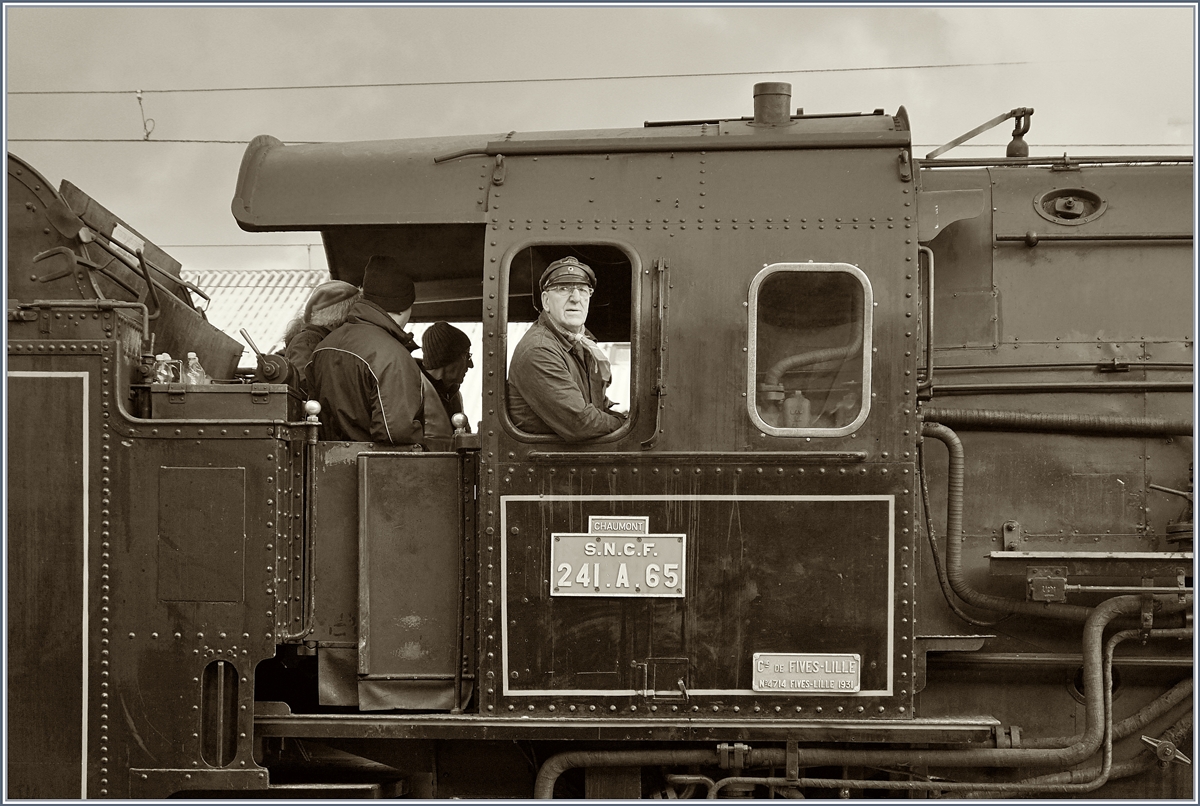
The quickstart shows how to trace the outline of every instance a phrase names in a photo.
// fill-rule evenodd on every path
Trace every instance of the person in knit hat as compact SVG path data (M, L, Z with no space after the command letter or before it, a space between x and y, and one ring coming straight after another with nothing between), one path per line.
M552 433L569 442L593 439L613 432L625 422L625 415L613 410L605 392L612 379L610 362L585 326L596 277L592 269L572 256L551 262L542 273L540 281L542 313L515 348L508 378L508 405L513 424L526 432L538 434Z
M448 450L452 435L450 421L431 382L411 354L418 346L404 327L411 318L416 286L396 258L377 254L366 261L361 298L352 306L344 324L320 342L313 352L310 367L316 398L321 405L322 438L394 445L421 445L430 450Z
M439 321L427 328L422 337L422 357L418 363L430 378L449 417L464 411L463 399L460 388L468 370L474 366L470 351L471 341L466 333L444 321ZM469 424L465 427L467 434L471 432Z
M307 373L313 350L322 340L343 323L360 294L360 289L350 283L334 280L319 285L314 289L305 306L301 316L291 322L285 333L283 355L295 369L300 388L304 392L310 391L311 383Z

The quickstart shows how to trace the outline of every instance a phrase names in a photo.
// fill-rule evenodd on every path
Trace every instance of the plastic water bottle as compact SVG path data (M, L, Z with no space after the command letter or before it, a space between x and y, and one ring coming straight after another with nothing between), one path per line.
M163 353L156 355L154 367L154 381L158 383L174 383L180 380L176 372L179 362L173 360L169 353Z
M188 352L185 364L183 383L191 385L210 384L210 379L200 363L198 358L195 352Z
M809 426L811 418L811 402L803 396L801 392L797 391L785 399L783 407L784 413L784 427L791 428L801 428Z

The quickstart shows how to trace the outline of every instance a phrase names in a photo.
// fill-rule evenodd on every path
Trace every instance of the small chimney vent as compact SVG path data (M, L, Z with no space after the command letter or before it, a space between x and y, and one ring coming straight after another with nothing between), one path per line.
M790 108L791 104L791 84L784 82L763 82L754 85L754 124L759 125L784 125L791 122Z

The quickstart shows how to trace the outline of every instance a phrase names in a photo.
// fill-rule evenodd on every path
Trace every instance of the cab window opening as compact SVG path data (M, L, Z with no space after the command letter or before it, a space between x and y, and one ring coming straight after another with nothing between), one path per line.
M751 329L754 348L750 368L752 383L752 416L766 432L783 436L837 436L847 434L865 419L869 402L869 286L859 269L843 264L769 266L755 281L751 290Z
M416 293L411 318L404 328L419 345L423 345L426 331L438 321L443 321L465 333L470 341L471 365L458 388L462 398L462 407L472 431L477 431L483 416L484 342L482 265L485 259L485 228L479 224L418 224L327 227L321 231L327 265L332 278L361 287L365 266L372 255L383 255L395 259L414 283ZM425 361L425 349L413 352L414 358Z
M593 271L595 279L584 326L602 355L612 378L603 394L612 405L611 411L627 416L633 411L635 381L633 365L636 351L634 277L636 260L620 247L610 244L554 244L532 244L514 253L507 265L506 370L507 375L505 417L513 433L524 441L589 441L593 439L607 440L608 434L581 440L561 436L547 428L548 434L521 428L521 411L514 417L512 375L514 357L523 338L537 323L543 312L541 281L546 269L557 262L572 259ZM625 432L626 421L609 433Z

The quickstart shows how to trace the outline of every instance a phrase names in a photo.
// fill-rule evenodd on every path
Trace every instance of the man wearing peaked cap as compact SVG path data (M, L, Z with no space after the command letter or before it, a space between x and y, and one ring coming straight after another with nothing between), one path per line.
M596 286L596 276L591 268L574 257L567 257L551 262L542 273L540 281L542 314L515 348L508 378L509 412L515 425L526 432L541 434L553 433L570 442L592 439L611 433L624 424L624 415L614 411L605 393L612 379L609 360L585 326L592 294Z
M429 449L448 449L453 432L448 417L431 382L411 355L418 345L404 329L411 316L416 287L395 258L375 254L366 263L361 298L350 310L345 323L320 342L313 352L310 372L320 406L323 439L373 442L392 445L422 445Z
M422 357L418 362L430 379L449 417L464 411L463 397L460 388L468 370L474 366L471 354L471 341L466 333L444 321L438 321L428 328L422 336ZM465 430L470 433L469 423Z
M566 257L550 264L543 272L540 287L543 291L552 284L565 283L585 283L594 290L596 279L593 270L573 257Z

